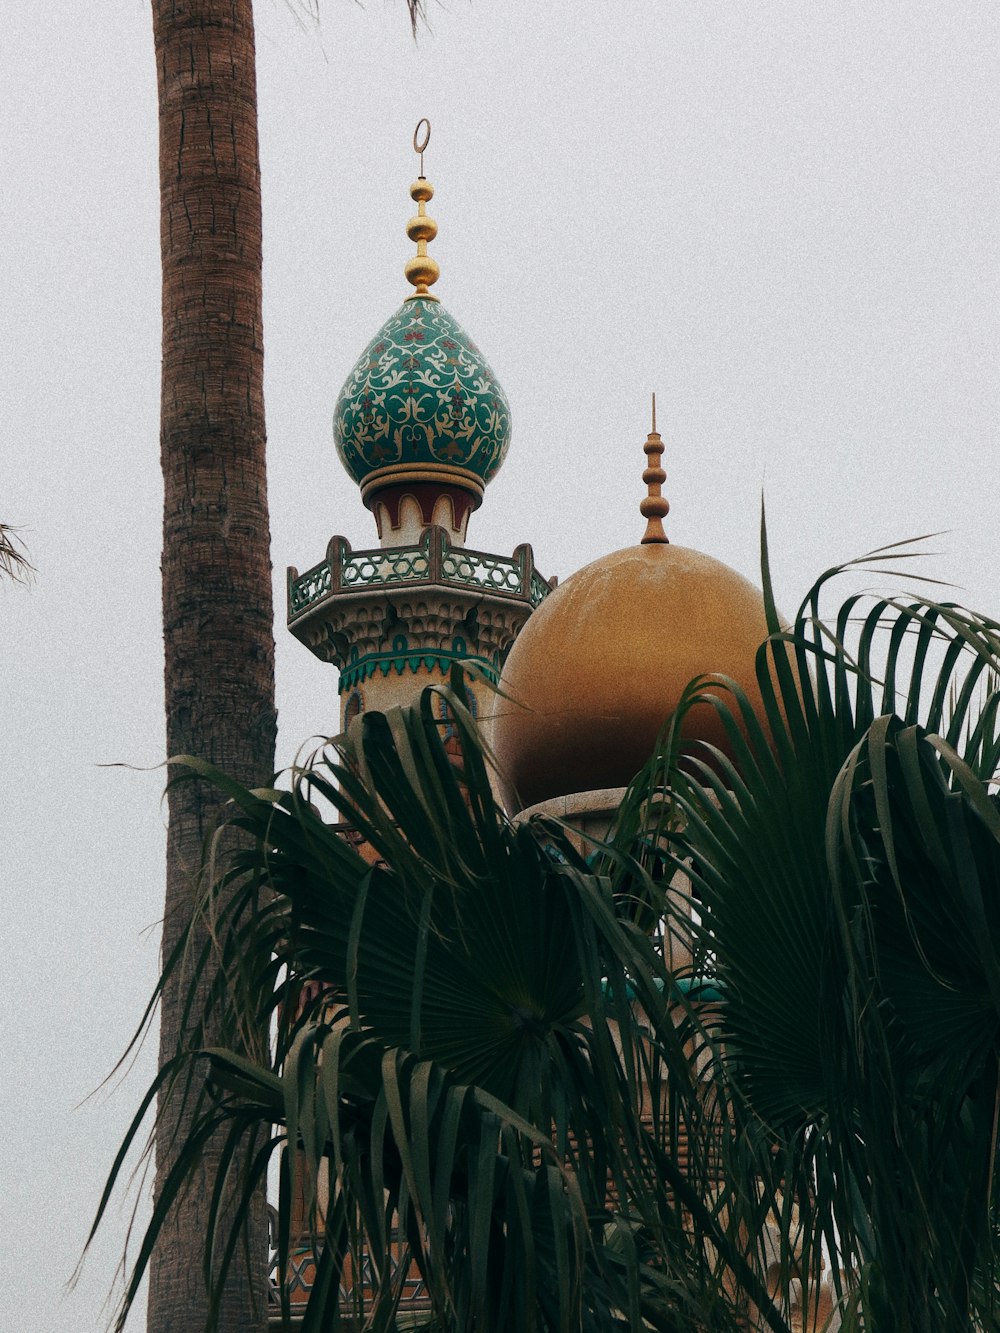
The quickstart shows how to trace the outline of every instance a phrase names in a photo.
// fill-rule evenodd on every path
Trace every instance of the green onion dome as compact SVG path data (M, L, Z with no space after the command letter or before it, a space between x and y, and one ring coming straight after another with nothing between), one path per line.
M471 491L478 499L503 462L510 439L510 411L506 396L485 359L463 329L434 296L417 294L407 299L369 343L343 386L334 411L334 439L340 459L367 499L372 492L404 482L439 482Z
M406 278L415 289L369 343L341 390L334 413L334 440L342 463L361 488L363 500L377 515L388 513L393 530L399 526L404 492L419 505L427 525L435 520L437 499L450 496L455 529L463 532L470 510L479 506L486 483L496 474L506 454L510 435L510 413L507 398L477 347L429 289L439 278L439 266L426 249L437 233L437 223L425 210L435 191L423 173L423 155L431 134L427 119L419 121L412 143L420 158L420 175L409 189L418 211L407 223L406 232L417 248L404 267Z

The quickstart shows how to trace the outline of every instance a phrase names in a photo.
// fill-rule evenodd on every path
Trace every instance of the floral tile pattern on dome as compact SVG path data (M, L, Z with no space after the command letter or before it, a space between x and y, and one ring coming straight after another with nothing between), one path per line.
M506 455L510 434L510 410L505 394L479 350L439 301L419 299L408 299L373 338L342 388L333 417L336 448L349 474L360 484L372 472L395 464L458 467L485 483L495 475Z

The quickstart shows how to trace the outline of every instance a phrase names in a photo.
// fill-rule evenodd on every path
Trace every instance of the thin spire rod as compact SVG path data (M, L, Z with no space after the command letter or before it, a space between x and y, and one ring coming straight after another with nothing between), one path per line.
M428 254L427 245L437 235L437 222L426 214L426 203L434 196L433 186L424 177L423 154L430 140L431 128L429 120L425 117L418 122L413 137L413 147L420 159L420 175L410 188L410 196L418 205L417 214L408 221L406 230L408 237L417 244L417 253L408 260L404 269L407 280L417 289L406 299L413 300L418 298L434 302L439 299L428 290L438 279L440 270L436 261Z
M667 475L660 464L663 451L663 443L656 429L656 404L654 391L652 395L652 413L651 430L643 447L648 463L641 476L647 487L647 494L640 503L640 512L647 520L646 530L641 539L641 544L665 544L669 541L664 530L662 521L669 511L669 502L660 492Z

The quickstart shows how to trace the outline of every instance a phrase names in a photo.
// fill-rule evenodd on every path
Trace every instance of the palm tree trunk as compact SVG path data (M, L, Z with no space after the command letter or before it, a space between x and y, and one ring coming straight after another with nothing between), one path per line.
M163 339L161 449L164 482L163 595L167 751L171 755L193 753L210 760L244 784L258 785L272 776L275 744L274 650L265 459L261 293L261 215L252 3L245 0L152 0L159 95ZM160 1240L150 1268L149 1333L201 1333L207 1312L202 1266L209 1191L193 1189ZM167 957L191 915L194 873L200 862L203 836L214 820L217 798L199 782L170 788L163 949ZM264 1328L262 1297L266 1256L262 1198L250 1239L253 1274L239 1260L227 1286L219 1328L232 1333ZM182 981L178 978L162 996L160 1063L176 1052L182 1037ZM178 1111L161 1105L155 1189L158 1198L169 1168ZM204 1179L213 1177L210 1148Z

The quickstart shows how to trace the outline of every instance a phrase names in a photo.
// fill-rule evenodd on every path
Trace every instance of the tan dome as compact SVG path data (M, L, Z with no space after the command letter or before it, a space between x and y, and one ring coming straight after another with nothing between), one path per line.
M768 635L762 594L747 580L717 560L693 550L663 542L628 547L586 566L553 591L533 614L514 643L502 674L493 741L502 775L515 792L517 809L569 793L627 785L651 753L662 725L675 708L686 684L697 675L713 671L733 677L759 706L754 667L756 650ZM725 736L712 706L703 704L689 715L684 735L727 748Z

